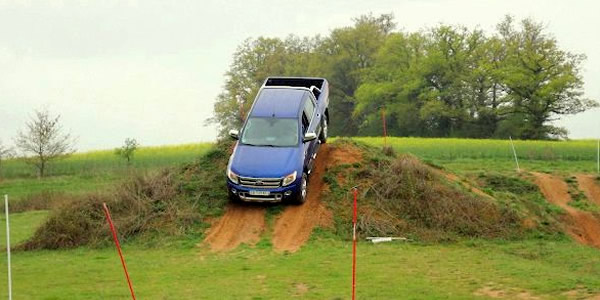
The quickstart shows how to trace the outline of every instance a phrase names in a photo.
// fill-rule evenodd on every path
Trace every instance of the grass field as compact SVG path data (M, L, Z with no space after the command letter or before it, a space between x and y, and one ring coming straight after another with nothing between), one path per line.
M600 259L596 249L580 246L568 241L540 241L494 242L474 240L450 245L386 244L373 245L363 242L358 245L358 299L486 299L485 290L501 291L509 299L525 294L553 299L566 299L565 294L578 292L582 296L600 292ZM261 243L255 248L242 247L229 253L215 254L204 248L190 247L171 247L147 248L135 245L127 245L124 250L135 290L139 299L287 299L292 298L315 299L350 299L351 243L322 236L315 238L299 252L292 255L274 253L267 242ZM20 299L128 299L128 290L116 251L112 248L96 249L80 248L76 250L23 252L14 253L13 264L14 296ZM5 285L0 285L0 297L6 297ZM0 282L6 282L5 273L0 273ZM0 268L7 268L2 260Z
M126 171L129 167L123 159L115 155L113 150L100 150L74 154L64 159L57 160L49 165L47 173L50 176L68 175L93 176L100 174L112 173ZM188 144L167 146L145 147L141 147L136 151L132 163L132 167L143 169L149 169L176 165L177 164L191 161L206 152L212 144L210 143L201 143L197 144ZM17 178L28 178L35 177L36 173L34 167L27 164L23 159L11 159L13 160L3 161L2 168L2 178L8 179Z
M488 299L498 294L507 299L528 296L538 296L544 299L580 299L600 294L600 256L597 249L579 245L565 237L555 236L551 238L530 238L515 241L493 240L465 240L448 244L391 243L374 245L362 241L358 248L358 299ZM135 241L125 244L125 253L138 299L287 299L291 298L316 299L348 299L350 295L351 244L327 231L319 231L300 251L294 254L274 252L266 238L254 248L243 246L229 253L213 253L199 244L203 237L195 236L173 241L152 243ZM95 249L83 247L72 250L13 252L14 299L128 299L128 291L116 251L113 247ZM0 194L9 193L14 200L44 191L79 193L105 190L128 175L132 171L150 171L191 161L205 153L212 144L192 144L188 145L142 148L136 153L133 168L129 167L109 150L76 154L52 165L49 178L36 179L32 167L19 160L7 161L3 168L4 179L0 183ZM409 152L427 161L453 172L475 178L478 173L515 173L515 166L509 141L449 139L387 138L388 143L399 153ZM596 173L596 141L563 142L515 141L522 169L567 174L579 172ZM13 245L30 237L35 229L46 219L48 211L31 211L11 215ZM383 146L383 138L355 138L372 145ZM6 284L0 284L0 298L6 297ZM4 248L4 231L0 230L0 246ZM6 273L1 271L0 282L6 282ZM6 270L6 260L1 259L0 268Z
M495 140L440 138L398 138L392 137L387 139L387 144L400 153L411 153L425 160L444 167L455 172L492 171L504 172L517 170L510 141L506 140ZM553 172L574 172L597 173L597 140L574 140L572 141L514 141L515 148L521 169L532 171ZM380 137L362 137L353 139L380 147L384 145L384 139Z
M46 191L74 193L80 193L104 190L128 175L132 171L140 172L156 170L165 167L172 167L186 162L190 162L204 154L211 147L210 143L152 147L143 147L136 151L134 159L131 166L127 166L124 160L116 156L112 150L107 150L78 153L50 164L47 177L40 179L36 178L35 168L21 159L14 159L3 162L1 171L0 194L8 194L13 198L18 199L25 196Z

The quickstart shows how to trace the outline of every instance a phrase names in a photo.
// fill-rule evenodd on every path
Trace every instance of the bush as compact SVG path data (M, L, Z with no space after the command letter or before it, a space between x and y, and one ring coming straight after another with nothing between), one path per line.
M520 219L514 211L491 200L479 198L446 181L441 174L411 155L401 155L394 159L390 158L374 149L368 149L365 154L369 163L359 168L333 168L328 171L335 173L328 176L330 182L343 176L345 184L336 183L330 184L331 192L329 202L340 215L337 216L338 233L345 236L351 220L351 210L347 208L348 189L356 185L360 185L358 231L361 236L408 236L427 241L451 240L457 237L479 237L492 238L513 236L520 233Z
M145 175L134 175L124 182L111 193L103 194L88 194L58 206L52 211L48 220L37 230L32 238L21 245L24 250L70 248L84 245L97 246L104 244L111 239L109 230L101 204L106 203L109 208L121 241L125 242L133 238L144 235L182 236L187 234L200 235L208 225L204 220L221 214L227 201L223 171L226 166L230 144L219 144L216 148L194 163L185 165L178 170L166 169L155 174Z

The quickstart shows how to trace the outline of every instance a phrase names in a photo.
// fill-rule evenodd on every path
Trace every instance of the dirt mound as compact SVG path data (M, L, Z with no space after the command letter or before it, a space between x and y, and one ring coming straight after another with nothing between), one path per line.
M490 196L458 179L427 165L413 155L387 155L379 149L362 145L356 145L362 152L364 157L360 162L330 168L325 177L330 189L325 200L335 213L335 227L337 234L345 238L349 238L348 229L352 227L351 193L349 192L353 186L359 186L359 212L357 229L359 236L403 236L431 242L453 240L459 237L503 237L508 238L518 236L522 233L521 220L515 211L509 207L496 201ZM460 185L451 184L447 181L461 181ZM352 140L345 143L352 146Z
M353 164L362 161L363 157L363 154L361 150L349 144L337 145L323 145L321 149L326 149L327 153L322 156L328 156L325 158L321 158L321 162L324 162L328 168L333 167L340 165L347 164Z
M102 203L106 203L110 210L121 241L126 242L131 239L146 236L150 239L187 235L197 236L204 231L204 220L221 214L226 205L227 193L223 187L223 171L227 164L229 143L219 144L194 163L185 164L179 168L166 169L148 174L133 173L123 182L103 194L94 193L77 196L68 201L58 198L54 201L60 205L54 207L48 219L34 234L32 238L18 247L26 250L70 248L84 245L99 246L110 242L111 236L102 208ZM39 200L31 199L28 205L37 204Z
M471 185L471 184L463 180L455 174L450 173L446 173L440 170L434 170L439 174L440 174L450 181L455 182L461 185L472 192L480 196L485 197L491 199L493 199L493 197L484 192L480 189Z
M571 201L571 197L568 192L568 185L561 179L551 175L542 173L533 173L536 179L536 183L540 188L545 198L550 202L564 209L567 213L567 221L568 225L567 232L571 235L578 241L582 243L600 248L600 220L589 212L581 211L567 204Z
M220 251L233 249L243 243L254 245L260 240L260 236L265 228L265 207L233 203L230 203L226 209L225 215L221 218L211 227L205 240L213 251Z
M327 145L322 145L319 151L313 172L310 176L308 190L307 200L303 205L295 206L288 206L276 221L273 234L273 246L278 251L286 251L295 252L308 240L315 226L330 226L332 223L332 214L324 205L320 200L324 187L323 177L326 169L326 165L330 166L336 164L349 163L360 160L361 154L349 148L340 148L336 147L332 149Z
M273 246L276 251L283 251L296 252L309 238L314 228L318 226L331 226L333 222L332 212L328 210L321 200L322 193L327 189L323 179L327 168L344 164L352 164L362 160L362 152L358 149L349 145L333 145L323 144L319 150L315 167L310 175L307 199L303 205L287 205L284 210L277 218L274 225L272 240ZM205 240L212 250L219 251L231 250L243 243L252 245L260 241L260 236L265 230L265 207L259 204L255 205L229 204L224 215L211 227Z
M576 177L579 184L579 188L583 191L588 199L596 204L600 205L600 184L596 180L596 176L580 174L576 176Z

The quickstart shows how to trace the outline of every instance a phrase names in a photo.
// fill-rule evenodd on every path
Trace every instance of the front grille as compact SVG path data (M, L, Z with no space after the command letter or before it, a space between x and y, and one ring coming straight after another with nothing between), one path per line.
M282 179L280 178L259 178L243 177L239 177L239 181L242 186L256 188L277 188L281 186L281 183Z
M249 195L249 193L243 192L239 192L240 199L244 201L251 202L278 202L282 201L283 195L282 193L271 193L271 194L267 196L255 195Z

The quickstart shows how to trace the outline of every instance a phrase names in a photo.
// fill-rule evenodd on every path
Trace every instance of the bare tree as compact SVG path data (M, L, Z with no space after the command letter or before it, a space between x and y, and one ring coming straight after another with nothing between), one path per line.
M0 179L2 176L2 162L4 159L8 159L14 157L15 153L13 148L8 146L3 145L1 139L0 141Z
M35 166L38 170L38 176L43 178L48 163L57 158L67 156L71 154L75 151L74 145L75 141L70 134L62 134L62 127L59 122L60 120L60 115L55 116L51 116L47 110L39 111L35 110L35 114L26 125L26 131L20 131L15 139L16 146L25 154L27 162Z
M135 139L131 138L126 138L123 146L115 149L115 154L125 159L126 159L128 165L130 165L134 155L134 153L137 149L139 145L137 141Z

